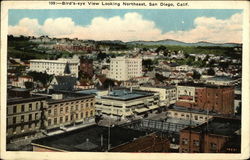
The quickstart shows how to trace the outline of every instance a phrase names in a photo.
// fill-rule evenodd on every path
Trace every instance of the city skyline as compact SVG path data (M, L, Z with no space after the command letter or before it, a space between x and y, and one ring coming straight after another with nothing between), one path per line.
M9 10L9 34L17 35L36 36L47 35L51 37L62 38L73 38L99 40L111 40L134 41L139 40L154 41L166 39L172 39L187 42L192 42L205 41L217 43L242 43L242 10L231 9L229 10L181 10L173 9L175 10L130 10L119 10L90 10L87 9L83 10Z

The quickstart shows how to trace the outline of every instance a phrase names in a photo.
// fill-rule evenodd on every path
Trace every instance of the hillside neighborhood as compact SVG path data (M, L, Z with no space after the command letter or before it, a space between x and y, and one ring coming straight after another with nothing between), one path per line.
M6 125L7 151L50 151L63 152L67 151L90 152L147 152L202 153L240 153L241 149L242 69L242 44L232 43L219 44L206 42L188 43L168 39L159 41L132 41L128 42L118 41L100 41L63 38L52 38L48 36L33 37L29 36L18 36L8 35L7 72L7 120Z

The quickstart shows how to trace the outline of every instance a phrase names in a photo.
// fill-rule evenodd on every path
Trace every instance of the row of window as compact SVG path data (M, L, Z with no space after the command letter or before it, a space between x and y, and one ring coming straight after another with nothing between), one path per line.
M60 124L64 122L69 122L69 120L71 121L80 119L84 118L84 114L83 112L79 114L73 114L69 116L65 116L65 120L63 122L64 117L61 117L57 118L57 117L53 119L54 125ZM85 118L92 117L93 115L93 111L91 111L90 114L90 116L88 112L85 113ZM48 119L48 126L51 126L52 124L52 119ZM58 121L59 119L59 123Z
M77 101L74 101L65 103L57 104L53 105L54 107L66 105L73 104L84 103L93 101L93 99L86 99L88 100L83 100L79 101L81 100ZM51 107L50 105L49 107Z
M210 150L216 150L217 148L217 144L212 142L211 144L210 142ZM193 146L195 147L199 147L200 145L200 141L198 140L193 140ZM182 138L182 145L188 145L189 144L189 140L185 138Z
M200 146L200 141L198 140L193 140L193 146L198 147ZM188 139L184 138L182 138L182 145L188 145L189 141Z
M33 111L35 108L35 110L39 110L40 108L39 109L39 104L38 101L35 105L35 107L34 109L32 103L28 104L28 109L29 110L25 109L25 105L23 105L25 104L21 105L21 109L20 112L17 110L17 106L16 105L12 107L13 111L12 109L13 113L12 111L13 114L22 112L29 111ZM41 102L41 107L43 107L43 102ZM6 114L10 114L9 113L7 110L8 113Z
M34 118L36 119L31 118L33 117L32 114L26 115L21 115L20 121L21 123L26 122L28 121L26 120L30 121L35 120L39 120L40 118L38 113L35 113L35 117ZM17 121L17 117L15 116L16 117L12 117L12 124L14 124L19 123ZM10 118L7 118L7 123L10 123L8 122ZM28 119L25 120L25 116L26 118L28 115Z
M82 103L80 108L78 105L69 107L68 106L64 107L54 108L54 114L58 114L58 110L60 111L60 115L62 113L64 113L64 111L67 113L71 111L76 111L82 109L80 110L84 109L84 105ZM89 105L89 103L86 103L85 107L91 107L93 106L93 104L91 101L90 106ZM48 112L48 114L51 114L52 113L52 109L49 109Z
M12 127L12 130L13 134L17 134L16 133L18 129L19 127L20 129L21 130L19 131L24 132L25 128L25 126L27 126L28 131L29 130L32 130L38 128L39 126L39 122L35 122L37 123L28 123L30 124L26 125L21 124L20 126L16 126Z
M180 115L181 117L186 118L184 117L188 118L190 117L190 114L191 113L186 113L188 114L174 112L174 116L176 117ZM205 116L191 115L191 117L195 119L195 120L199 120L197 119L203 120L203 119L207 120L207 116L203 115ZM167 112L169 113L167 114L171 116L172 114L172 112Z

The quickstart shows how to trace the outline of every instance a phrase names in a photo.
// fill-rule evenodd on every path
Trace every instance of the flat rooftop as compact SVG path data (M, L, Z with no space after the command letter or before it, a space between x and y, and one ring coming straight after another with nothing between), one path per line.
M39 101L45 100L48 98L45 96L31 96L26 98L22 97L18 97L8 98L7 101L7 105L17 104L22 103L26 103L30 102Z
M95 94L96 96L97 92L101 91L100 90L94 89L90 89L86 90L76 91L76 93L85 94Z
M52 98L47 100L47 101L49 104L56 103L64 102L74 100L81 99L94 98L94 95L92 94L82 94L71 92L66 93L68 92L59 92L56 94L62 94L63 96L63 98L61 99L52 99Z
M178 83L178 86L185 86L196 87L211 88L233 88L230 86L216 85L207 84L201 83L186 82L184 83Z
M197 132L207 132L208 134L212 134L224 136L231 136L235 134L235 132L241 129L241 120L232 118L226 118L218 117L214 117L207 122L209 123L203 123L203 124L193 128L191 128L192 131ZM182 130L189 130L190 128L188 127L184 129Z
M191 113L202 114L206 114L216 116L217 115L219 115L214 112L204 110L192 109L194 108L190 109L186 107L178 106L174 105L172 106L171 106L167 109L170 110L178 111L182 112L186 112L190 113L191 111Z
M38 139L32 141L32 145L37 145L61 150L66 151L91 151L95 152L99 151L103 151L107 150L108 146L108 141L109 129L108 127L93 125L87 127L68 132L63 133L61 134L50 136ZM146 135L146 132L142 131L138 131L130 129L118 127L119 126L115 126L110 128L110 143L111 147L109 148L112 148L125 143L130 142L134 140L134 138L138 138Z
M228 76L216 76L214 77L208 78L208 80L221 81L233 81L238 79L236 78L232 78Z
M115 90L111 91L108 95L102 96L100 97L104 99L123 100L121 101L131 100L139 98L147 97L148 96L152 96L154 95L153 92L145 91L133 90L132 92L126 89L121 89L119 90Z
M177 87L175 86L170 85L168 86L154 86L146 84L141 86L142 87L147 87L152 88L156 88L169 89L174 89Z

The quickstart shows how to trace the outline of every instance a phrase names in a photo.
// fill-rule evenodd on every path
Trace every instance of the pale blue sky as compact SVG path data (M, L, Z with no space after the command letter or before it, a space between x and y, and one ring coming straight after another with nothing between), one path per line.
M9 12L9 25L13 26L18 24L19 20L23 18L27 18L38 19L39 24L42 25L46 19L50 18L69 17L78 25L84 26L89 25L94 17L100 17L109 18L115 16L119 16L123 17L126 13L131 12L136 12L142 15L144 19L156 22L155 23L157 28L161 29L164 32L182 30L189 30L195 27L193 22L195 18L200 17L214 17L217 19L226 19L232 16L233 14L242 12L242 10L232 9L191 9L193 10L175 9L168 10L160 9L132 9L88 9L50 9L52 10L45 9L41 10L35 9L37 10L31 9L10 9ZM184 20L184 24L180 23Z

